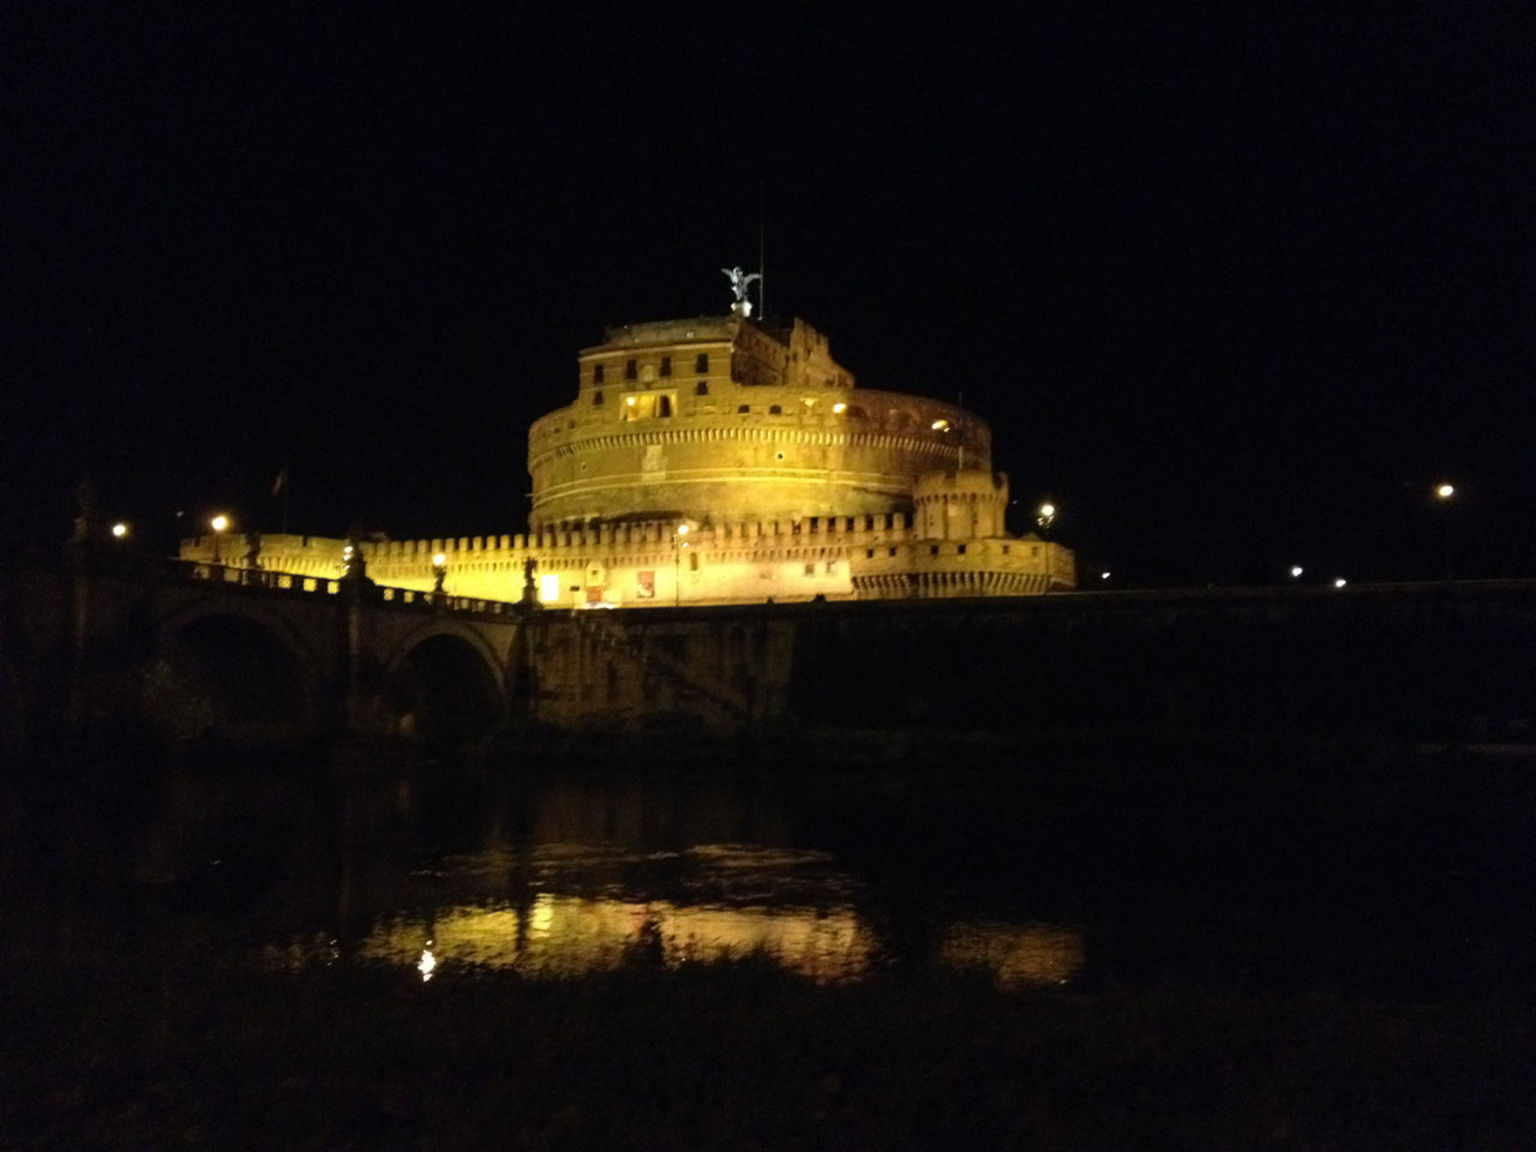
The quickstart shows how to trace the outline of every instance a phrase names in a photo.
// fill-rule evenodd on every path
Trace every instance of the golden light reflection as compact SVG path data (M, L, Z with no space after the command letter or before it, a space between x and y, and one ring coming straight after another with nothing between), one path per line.
M510 970L529 976L568 978L613 969L634 955L650 955L667 968L759 956L819 984L854 981L870 973L880 948L878 938L853 906L731 907L569 896L543 892L523 907L466 905L435 909L430 920L413 915L382 918L356 951L359 959L398 967L413 966L427 982L445 962L458 968ZM1082 934L1064 925L978 920L951 922L940 931L937 959L947 967L985 969L1004 990L1068 984L1085 964Z
M416 966L426 980L441 963L516 970L529 975L574 976L613 968L649 941L660 941L662 963L667 967L764 955L789 970L821 983L855 979L869 970L875 951L875 938L852 907L729 908L539 894L525 913L511 906L460 906L434 911L430 931L423 918L399 917L381 920L358 948L359 958L381 963Z
M1082 968L1084 961L1083 941L1080 933L1068 927L1046 924L1011 924L989 921L955 922L943 932L939 953L941 963L955 967L977 967L990 970L999 986L1006 988L1053 986L1068 983Z

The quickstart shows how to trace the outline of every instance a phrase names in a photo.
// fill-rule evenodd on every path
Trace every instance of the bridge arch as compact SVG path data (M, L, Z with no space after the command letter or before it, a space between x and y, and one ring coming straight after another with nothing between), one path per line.
M315 731L321 718L321 691L327 663L307 639L297 623L252 601L233 601L227 597L206 597L183 604L160 620L155 630L155 657L144 671L146 699L151 711L181 736L201 735L212 729L225 738L253 737L263 739L304 736Z
M399 732L426 737L470 737L488 732L506 717L507 663L480 630L464 622L436 617L409 632L394 644L383 662L386 700Z

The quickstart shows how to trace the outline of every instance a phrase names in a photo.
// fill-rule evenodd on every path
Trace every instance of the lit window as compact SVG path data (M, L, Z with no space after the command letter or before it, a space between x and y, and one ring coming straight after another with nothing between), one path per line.
M846 411L847 407L846 403L838 402L832 406L832 412L835 414L842 414Z
M540 576L540 601L544 603L550 603L558 601L560 596L560 578L558 574L547 573Z
M655 570L640 570L637 574L637 599L653 599L655 595Z
M950 427L949 422L945 419L940 418L933 421L931 425L932 430L937 431L947 431Z
M671 368L671 358L669 354L661 358L659 372L660 376L665 377L670 377L672 373Z
M709 357L708 353L700 353L696 355L695 366L695 372L701 374L709 372Z

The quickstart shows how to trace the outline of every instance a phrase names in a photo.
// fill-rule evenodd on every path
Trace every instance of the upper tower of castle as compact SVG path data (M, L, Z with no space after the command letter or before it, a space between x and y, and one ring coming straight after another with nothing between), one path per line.
M798 318L787 327L768 326L734 315L627 325L606 330L604 342L579 352L576 401L537 420L530 431L529 470L533 478L532 527L636 518L676 517L706 523L911 511L916 476L937 469L990 467L990 433L982 420L957 406L913 396L857 388L853 376L833 360L827 338Z

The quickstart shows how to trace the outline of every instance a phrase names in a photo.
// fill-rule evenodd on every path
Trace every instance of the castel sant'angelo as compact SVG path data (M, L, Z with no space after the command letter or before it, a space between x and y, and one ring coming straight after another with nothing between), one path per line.
M1006 533L1007 477L992 470L990 430L973 412L937 400L862 388L831 356L827 338L799 319L782 328L751 320L746 277L732 269L736 302L728 315L635 324L607 330L603 343L579 352L575 402L537 419L528 434L532 505L527 534L403 541L276 535L223 538L221 554L230 564L252 557L266 570L335 578L349 546L361 551L369 577L383 585L504 601L523 600L530 577L538 600L548 607L710 605L790 601L1034 595L1075 586L1074 554L1054 541ZM183 558L209 561L220 544L207 535L182 542Z

